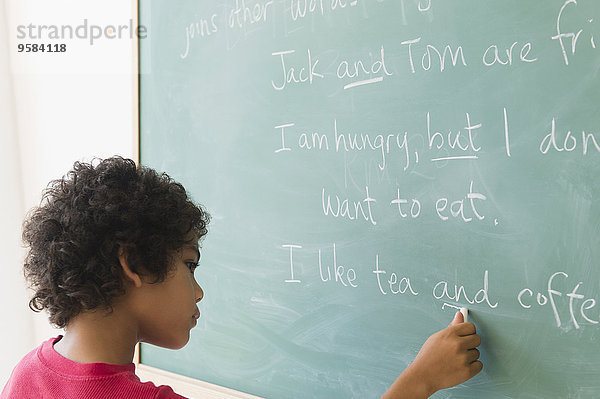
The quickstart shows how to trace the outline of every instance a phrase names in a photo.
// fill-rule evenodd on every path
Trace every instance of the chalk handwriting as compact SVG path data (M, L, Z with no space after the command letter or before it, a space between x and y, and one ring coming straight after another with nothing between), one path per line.
M432 0L419 0L418 4L417 6L419 11L422 12L428 11L431 9L432 3L431 5Z
M340 79L350 78L351 79L357 78L358 80L345 85L344 89L375 83L383 81L385 76L393 76L388 70L385 63L385 51L383 46L381 46L379 57L373 60L373 56L371 53L371 61L364 62L363 60L359 60L352 62L344 60L339 63L337 70L337 77ZM380 76L374 77L382 71L384 72Z
M439 281L433 288L432 295L437 299L451 300L460 303L464 301L470 304L479 304L484 303L492 309L498 307L498 302L491 303L489 296L489 273L486 269L484 273L483 282L483 287L474 294L473 296L469 297L468 293L463 285L458 286L455 284L452 289L447 281Z
M300 86L304 90L323 88L322 81L338 84L326 94L340 104L322 126L309 126L312 115L300 108L294 110L272 125L275 130L273 151L279 159L296 159L287 153L317 153L324 158L331 154L342 154L345 180L350 163L364 181L351 177L351 184L316 180L312 204L320 219L387 232L389 214L402 221L391 226L408 229L422 220L429 226L432 219L444 227L451 223L471 223L475 234L488 232L482 221L492 221L495 227L499 221L489 214L489 208L494 202L494 193L481 189L487 187L476 162L484 156L506 155L513 163L529 155L526 151L544 154L581 154L588 157L600 154L600 133L561 126L558 118L553 116L548 127L540 131L530 148L524 149L532 140L522 138L531 132L521 125L526 118L515 117L514 155L512 150L507 107L499 106L497 118L482 120L488 108L475 106L480 113L461 111L458 123L440 119L441 113L427 105L400 109L397 116L377 120L378 114L359 95L362 87L368 85L367 93L398 88L400 96L406 80L422 81L432 97L447 86L437 84L454 71L456 76L474 66L474 80L480 77L479 70L494 75L498 69L539 67L539 57L553 51L560 64L570 65L583 50L597 47L591 29L593 18L577 22L578 0L562 0L555 22L556 31L545 35L546 44L512 36L507 40L468 40L463 47L460 42L434 41L418 33L388 42L376 41L370 52L340 54L347 47L301 47L284 45L269 50L264 56L274 73L259 83L269 91L268 80L283 102L288 92ZM388 298L414 298L421 292L431 292L431 300L443 304L441 308L468 305L492 310L506 305L497 295L489 271L485 270L475 286L460 281L419 279L388 267L376 248L365 265L340 262L343 247L339 242L312 249L310 269L305 266L307 247L298 243L280 245L286 260L281 272L285 284L320 284L325 287L363 290L369 288ZM583 282L569 277L566 271L557 271L548 278L544 288L518 286L510 295L516 298L511 305L524 312L547 311L549 322L564 330L579 329L586 325L600 325L599 307ZM316 17L358 5L358 0L285 0L284 16L300 23L290 24L297 30L315 23ZM223 14L223 28L240 29L267 22L276 5L275 1L236 0L234 8ZM181 58L188 58L195 40L216 34L220 28L217 13L185 26L185 40ZM445 178L461 185L458 191L425 192ZM433 0L413 0L419 12L431 12ZM499 98L516 110L528 100ZM332 31L344 19L322 18ZM341 119L349 111L356 112L358 125ZM412 182L419 177L430 181L410 192ZM464 107L464 95L458 96L454 108ZM318 122L329 108L315 109ZM377 127L386 120L392 120L397 126ZM425 72L444 75L427 80ZM447 168L447 174L436 175L436 168ZM410 124L404 124L405 111L410 112ZM328 180L335 172L326 163ZM414 112L421 116L414 128ZM389 193L376 184L388 185ZM461 160L469 161L455 169ZM311 101L293 96L292 100ZM469 173L470 178L454 174ZM373 174L381 179L374 183ZM453 76L447 79L457 83Z
M409 214L412 219L419 217L421 210L421 203L418 199L412 198L410 202L410 206L408 205L409 201L406 199L400 197L400 190L398 187L397 192L397 197L390 202L391 205L397 206L398 214L403 218L407 218ZM404 204L407 207L403 207Z
M441 220L445 221L449 220L448 211L452 217L456 218L460 217L464 222L470 222L474 218L465 216L465 200L469 201L470 208L471 213L479 220L483 220L484 216L479 213L474 200L484 201L488 198L484 195L477 192L473 192L473 181L471 181L469 187L469 191L464 198L453 201L448 207L449 198L441 198L437 200L435 206L437 215Z
M184 52L180 54L180 59L185 59L189 56L191 42L196 38L200 38L214 34L218 32L218 27L216 22L217 14L213 14L209 19L201 19L197 22L191 23L185 27L185 47Z
M229 28L244 28L250 25L266 22L269 11L269 7L273 5L274 0L269 0L261 4L261 2L257 2L250 6L247 4L246 0L235 0L235 7L229 12L228 23Z
M295 21L300 18L304 18L308 13L312 14L316 12L324 16L324 9L323 0L291 0L291 8L290 6L291 16L292 20Z
M570 39L570 49L571 55L575 54L577 42L579 37L583 31L583 29L580 29L574 32L563 33L561 27L561 22L563 13L567 7L567 6L572 5L577 6L577 0L566 0L561 7L556 20L556 35L552 36L552 40L558 40L562 53L565 65L569 65L569 56L563 40Z
M588 27L594 23L594 18L590 16L584 21L579 21L580 25L577 25L579 29L576 28L571 30L563 31L564 19L564 15L569 13L569 11L575 11L575 8L579 6L576 0L566 0L561 7L558 13L556 21L556 35L552 36L552 40L558 41L565 65L569 65L569 62L576 54L578 44L586 45L588 38L591 49L596 49L597 47L593 33L590 33Z
M386 270L380 269L379 262L379 255L376 255L375 268L372 272L375 274L380 292L384 295L391 293L395 295L409 293L414 296L419 295L413 288L409 277L403 277L398 280L398 275L394 272L390 273L389 277L385 279ZM382 284L382 280L386 284Z
M447 134L443 133L436 129L432 129L431 116L429 112L426 113L426 123L428 143L430 149L435 147L438 151L443 148L454 152L458 151L462 151L461 155L456 155L433 158L433 162L460 159L478 159L476 154L482 148L475 144L474 136L474 132L482 127L482 123L472 124L470 114L466 112L466 125L463 129L467 131L465 136L460 129L455 132L449 129ZM464 154L466 151L469 155Z
M307 274L312 269L315 276L305 275L303 280L298 278L293 256L303 251L304 260L307 250L299 243L281 245L289 254L289 278L283 279L284 283L302 284L305 279L313 282L315 278L322 283L332 286L355 288L360 286L360 269L369 270L375 278L373 287L382 295L417 297L419 293L412 278L406 275L399 274L381 265L379 253L374 254L375 260L374 265L361 265L345 266L339 262L338 246L335 242L324 249L316 250L314 267L306 268L303 264L301 269ZM530 287L521 288L515 296L519 309L528 312L533 312L547 307L551 308L555 326L565 331L581 329L583 324L600 326L600 316L597 300L584 292L585 285L582 281L572 280L565 271L557 271L549 277L543 289L534 289ZM452 284L446 280L439 280L430 286L433 299L442 302L442 309L449 307L457 309L466 305L480 305L492 310L497 309L501 304L495 297L489 271L485 269L480 287L475 287L457 283ZM330 257L324 255L325 250L331 253Z
M301 249L302 247L303 246L292 244L285 244L281 246L284 248L289 248L289 252L290 272L290 279L285 280L286 283L301 283L301 280L296 279L294 276L293 249Z
M349 286L354 288L358 287L358 283L356 283L357 277L355 269L348 266L347 271L343 265L338 265L337 258L336 244L334 242L333 247L333 264L330 266L324 266L322 261L321 250L318 250L318 262L320 278L322 282L335 282L340 284L345 287ZM332 279L331 272L333 268L334 276Z
M339 133L337 119L334 119L334 128L335 148L336 152L345 152L371 150L380 152L380 161L378 165L380 170L384 170L386 166L386 155L390 153L390 149L395 147L400 150L404 150L405 160L405 164L404 171L408 168L410 162L407 138L407 133L401 134L400 133L383 135L383 134L370 135L366 133Z
M451 45L447 45L440 51L436 46L429 44L425 45L424 48L418 46L412 47L415 45L419 44L421 40L421 36L417 38L409 40L402 41L401 45L407 45L408 59L411 73L416 73L415 64L415 57L414 52L419 50L422 54L421 57L416 56L417 61L420 57L421 62L417 66L422 68L423 71L428 71L435 67L439 68L442 73L447 66L447 57L449 56L453 67L456 67L459 63L466 67L467 65L462 46L457 46L454 51Z
M296 124L292 123L289 123L287 124L286 124L275 126L275 129L280 129L281 131L281 148L275 150L275 154L276 153L283 151L291 151L291 148L285 146L285 129L291 127L292 127Z
M399 133L353 133L340 131L337 119L333 119L333 131L328 134L317 131L304 132L298 133L293 131L294 123L283 124L275 126L275 129L280 131L281 139L281 146L274 151L275 153L293 150L287 144L293 142L288 137L297 137L296 144L297 148L302 150L323 151L335 151L336 153L365 152L371 152L377 155L377 162L378 168L382 171L386 169L388 155L395 150L399 151L404 163L403 170L406 171L410 165L410 156L407 132Z
M575 287L569 292L555 289L555 278L565 282L569 278L568 274L562 271L558 271L551 275L548 280L546 288L541 292L538 291L534 299L534 291L529 288L522 289L517 296L517 300L520 306L524 309L532 309L533 306L540 307L550 304L555 320L557 326L568 331L569 327L565 325L558 308L557 301L568 301L568 313L571 322L575 329L581 328L579 322L580 318L591 324L600 324L600 318L591 316L588 311L595 308L596 304L596 300L592 298L585 299L585 295L578 293L583 281L571 286Z
M331 194L326 194L325 188L322 189L322 194L321 199L323 214L326 216L331 216L335 218L339 218L351 220L364 220L371 223L373 226L377 224L373 215L373 207L376 202L376 199L369 197L369 187L365 187L366 195L364 199L357 201L346 198L342 199L336 194L333 202Z
M499 49L498 45L494 44L488 47L485 51L482 58L483 64L486 66L490 66L498 64L508 66L513 65L513 51L515 46L519 43L516 41L511 44L510 48L504 49L505 57ZM519 53L519 61L527 63L532 63L537 61L537 58L528 58L531 50L532 44L528 42L521 46Z
M587 155L589 150L596 150L595 153L600 153L600 148L599 141L593 133L588 133L582 131L580 143L577 138L569 129L562 140L557 137L556 128L556 121L553 117L551 124L551 131L542 140L540 144L539 149L542 154L548 154L551 150L555 152L572 152L580 145L583 156Z
M274 80L271 80L272 87L276 90L283 90L286 88L286 84L300 84L305 83L312 84L314 78L323 78L323 74L316 72L318 61L320 60L312 58L310 49L307 49L307 65L299 68L291 67L286 67L286 55L294 54L296 50L286 50L272 53L273 56L279 57L282 69L282 73L281 80L276 83Z
M291 18L294 21L304 18L308 14L314 15L319 14L323 17L326 9L332 11L341 10L349 7L353 7L358 4L358 0L291 0L290 6Z

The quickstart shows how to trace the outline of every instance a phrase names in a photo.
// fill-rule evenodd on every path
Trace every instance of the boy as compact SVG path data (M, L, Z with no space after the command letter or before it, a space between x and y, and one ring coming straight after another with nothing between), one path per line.
M24 267L26 277L35 292L29 307L36 311L47 310L51 323L65 330L65 334L49 340L25 356L15 368L1 395L0 399L17 398L182 398L169 387L140 382L132 362L135 344L143 342L177 350L186 344L199 316L196 304L203 299L203 292L193 276L200 257L198 243L207 232L208 213L189 199L184 188L166 175L144 167L137 167L132 160L114 157L95 164L77 163L65 177L50 183L41 202L24 223L23 237L29 248ZM464 323L458 312L450 326L429 338L414 361L384 394L383 398L426 398L438 390L459 384L477 374L482 367L476 347L481 343L472 323Z

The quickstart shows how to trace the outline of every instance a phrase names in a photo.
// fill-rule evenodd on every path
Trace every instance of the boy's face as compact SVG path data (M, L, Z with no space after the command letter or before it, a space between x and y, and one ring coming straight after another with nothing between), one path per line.
M203 298L203 291L196 281L193 272L199 260L199 251L197 243L186 245L173 254L173 270L163 282L152 284L151 282L145 283L144 294L140 299L140 308L143 309L139 322L140 340L159 346L171 349L178 349L182 347L188 342L190 330L196 325L196 321L200 314L196 304Z

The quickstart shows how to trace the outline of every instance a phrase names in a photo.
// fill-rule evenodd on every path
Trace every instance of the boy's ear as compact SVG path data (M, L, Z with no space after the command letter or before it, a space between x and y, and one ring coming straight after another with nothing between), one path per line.
M139 274L131 270L127 259L128 251L126 246L121 245L119 246L118 255L120 264L123 270L123 272L127 279L131 281L136 288L140 288L142 286L142 282L141 278Z

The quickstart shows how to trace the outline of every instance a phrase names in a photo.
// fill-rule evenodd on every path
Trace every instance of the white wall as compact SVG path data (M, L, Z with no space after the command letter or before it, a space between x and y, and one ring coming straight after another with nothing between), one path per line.
M84 19L101 24L124 24L135 15L133 2L118 0L0 0L0 170L3 180L2 185L7 187L0 203L3 212L0 234L3 273L0 279L0 304L3 326L0 330L0 340L3 346L0 367L0 389L4 385L12 369L21 357L44 340L58 332L51 329L44 314L36 315L28 309L28 298L21 270L24 251L20 244L21 223L26 211L38 203L43 189L49 181L65 174L76 160L90 160L94 157L105 157L117 154L135 159L137 153L135 104L138 100L133 88L138 76L134 74L134 41L129 38L99 41L92 46L85 39L54 41L67 44L67 52L60 54L39 53L31 54L17 53L18 43L36 43L30 39L18 39L16 27L21 24L81 24Z
M4 342L0 367L0 384L2 385L10 370L15 359L22 356L22 352L28 349L29 343L32 339L32 321L20 304L26 306L27 298L22 279L22 274L18 267L22 257L19 234L23 209L23 190L19 156L19 145L17 137L14 133L16 129L16 119L12 87L9 73L7 33L4 22L5 18L4 8L0 7L0 167L0 178L4 187L3 193L0 197L0 207L2 211L0 219L0 254L2 254L2 278L0 278L0 304L3 326L0 330L0 342Z

